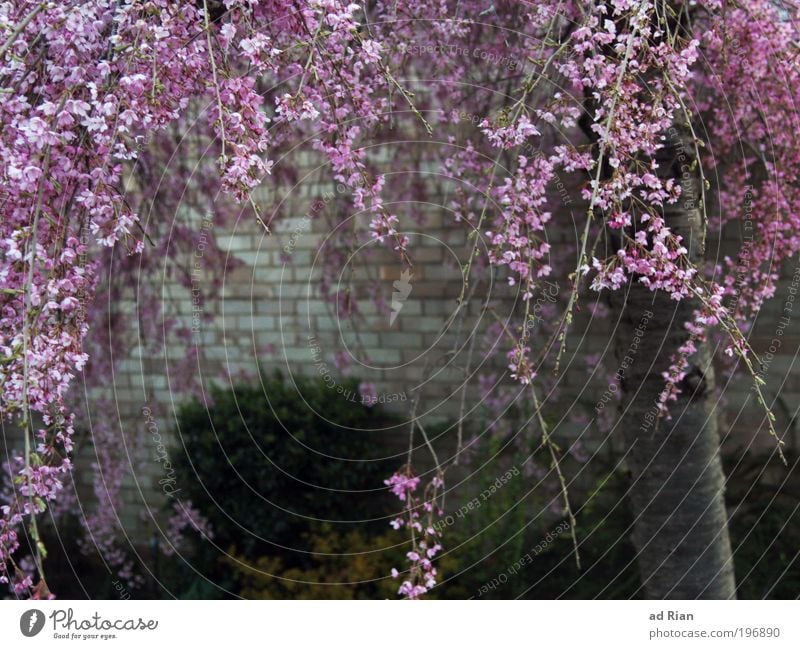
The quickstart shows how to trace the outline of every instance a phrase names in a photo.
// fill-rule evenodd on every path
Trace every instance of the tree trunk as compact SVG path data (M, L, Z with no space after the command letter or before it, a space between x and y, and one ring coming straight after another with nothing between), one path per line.
M677 402L669 403L670 419L656 417L658 396L666 384L662 374L669 366L671 358L689 335L683 326L699 305L691 300L676 302L661 292L653 292L634 280L628 290L617 291L610 297L617 325L615 344L620 363L632 358L621 379L621 405L617 427L622 429L631 477L630 501L635 521L632 537L646 596L653 599L735 599L735 584L724 497L724 475L721 467L714 390L714 375L706 345L699 345L699 351L689 359L690 365ZM699 179L690 171L695 149L683 127L670 130L668 145L658 158L662 176L681 180L682 196L676 204L665 207L665 221L674 233L682 235L692 261L702 261L704 242L704 226L699 208ZM633 354L637 330L641 340Z

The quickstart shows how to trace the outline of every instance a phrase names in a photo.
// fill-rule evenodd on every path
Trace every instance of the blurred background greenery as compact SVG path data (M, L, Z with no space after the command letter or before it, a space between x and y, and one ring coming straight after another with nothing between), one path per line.
M177 419L176 476L184 498L206 518L214 534L210 541L188 531L180 553L165 557L157 534L150 546L129 551L145 582L123 588L133 598L395 598L399 581L390 577L391 568L404 569L408 534L388 526L401 507L382 482L405 461L398 442L404 429L381 408L334 396L322 382L285 380L276 375L211 393L212 406L193 401L181 407ZM444 551L436 562L441 578L430 598L634 598L643 596L630 538L631 520L626 503L627 475L597 454L583 467L589 476L571 491L582 568L576 566L572 536L562 512L560 493L535 434L528 440L512 436L513 425L494 429L473 444L469 461L448 478L445 511L440 522ZM736 451L736 462L727 462L727 495L739 598L795 598L800 591L798 556L800 486L797 479L781 482L767 458ZM48 541L51 589L63 598L121 597L120 583L98 557L74 552L79 527L75 519L60 526L61 535ZM510 469L514 476L485 498L478 497ZM575 475L582 465L569 454L564 454L565 474ZM428 431L434 439L451 427L447 421ZM357 380L341 387L357 395ZM466 511L465 505L477 497L480 504Z

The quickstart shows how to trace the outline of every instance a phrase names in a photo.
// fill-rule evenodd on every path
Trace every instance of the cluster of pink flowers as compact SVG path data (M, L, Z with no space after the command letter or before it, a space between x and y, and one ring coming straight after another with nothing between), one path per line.
M691 297L693 286L692 281L697 273L697 269L689 264L686 257L688 251L682 244L682 238L678 235L673 235L659 216L650 218L646 216L641 218L648 226L637 231L627 247L618 249L616 256L602 262L594 257L592 267L597 273L592 282L592 288L596 290L609 289L616 290L631 277L653 290L662 290L676 300ZM584 274L590 270L587 264L582 267Z
M409 599L418 599L436 586L438 570L434 565L435 557L442 551L441 532L436 525L436 518L444 513L437 506L440 490L445 485L440 474L435 475L426 487L422 496L414 495L422 479L411 474L410 468L394 474L384 482L404 505L402 514L391 521L391 526L395 529L407 529L410 533L410 541L411 549L405 554L409 564L407 571L402 573L393 567L391 574L394 579L403 579L397 593Z
M239 41L239 49L248 62L260 72L274 71L276 66L277 56L282 53L278 48L274 47L270 37L262 33L255 33ZM226 23L220 32L223 36L227 32L235 31L235 27L230 23Z
M378 402L378 391L376 385L372 382L360 382L358 388L359 394L361 399L361 403L371 407Z
M191 500L185 501L178 501L173 504L173 512L167 522L167 528L165 534L168 544L161 548L163 553L167 556L171 556L185 547L185 531L190 528L204 540L212 540L214 535L210 524L203 514L194 507Z
M288 122L303 120L311 120L315 119L319 116L319 112L309 99L301 97L294 97L287 93L276 100L276 106L277 114L284 120Z
M530 299L537 280L548 276L552 270L546 259L551 247L544 238L545 227L552 215L547 209L546 185L554 178L554 162L539 156L530 159L519 155L517 172L513 178L506 178L504 182L495 192L497 201L502 210L495 220L496 230L484 233L491 247L489 254L490 262L498 266L507 266L512 273L509 278L510 283L520 282L524 289L523 299Z
M704 4L713 12L710 27L703 33L702 44L707 63L699 80L708 90L698 98L698 108L710 117L704 122L710 127L706 137L714 148L703 157L710 173L720 174L728 181L719 187L720 211L711 215L711 227L720 227L726 222L737 221L743 224L743 249L737 259L728 259L711 270L723 286L726 299L740 328L746 329L765 301L774 295L780 263L800 252L800 197L794 186L800 167L800 154L796 134L797 108L800 97L800 71L794 63L797 39L796 23L792 14L797 8L784 8L766 0L757 0L721 13L722 0L708 0ZM737 129L733 125L748 125Z
M524 385L530 384L536 377L537 373L531 365L529 358L531 350L529 346L518 346L508 352L507 355L509 361L508 368L510 372L510 377L518 381Z
M523 114L511 124L505 125L494 126L487 120L482 121L480 125L484 133L490 142L495 146L499 148L510 149L521 146L529 137L541 135L540 131L536 128L527 115Z
M394 473L391 477L384 481L386 485L390 487L391 492L403 502L410 502L412 493L416 490L421 480L421 478L405 473Z
M691 321L683 324L689 335L672 357L670 367L662 373L666 384L659 397L658 404L662 415L669 419L668 403L674 401L681 392L680 384L686 376L689 368L689 359L698 349L699 345L706 341L712 327L718 324L719 319L728 315L728 311L723 305L724 290L720 287L716 286L711 294L704 296L707 306L695 312ZM738 338L732 343L739 346L737 353L741 356L746 355L748 351L742 338Z

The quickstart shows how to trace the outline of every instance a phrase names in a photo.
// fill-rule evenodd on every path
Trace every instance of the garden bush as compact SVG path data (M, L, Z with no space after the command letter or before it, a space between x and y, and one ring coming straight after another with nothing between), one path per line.
M355 528L363 537L386 532L393 506L383 482L402 461L392 457L393 420L378 405L368 406L358 399L358 381L351 380L342 385L342 392L319 381L293 378L290 382L277 373L254 383L212 389L210 406L194 400L180 408L176 426L181 446L175 456L178 497L189 500L208 519L214 534L213 543L198 543L196 561L203 566L207 576L235 594L241 589L240 574L232 570L220 550L247 562L270 557L279 559L283 570L309 570L315 565L308 543L323 529L344 537ZM188 574L192 597L221 596L219 589L201 585Z

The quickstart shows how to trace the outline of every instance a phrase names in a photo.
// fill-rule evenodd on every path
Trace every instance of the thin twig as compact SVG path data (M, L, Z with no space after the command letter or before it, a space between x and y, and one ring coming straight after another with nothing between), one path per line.
M579 550L576 531L576 520L570 503L566 481L560 467L560 463L557 453L560 449L553 443L549 435L546 423L541 413L541 406L535 389L532 382L530 388L537 416L542 432L542 439L550 454L553 466L558 478L564 503L564 507L570 523L570 531L573 544L573 548L577 569L581 569Z
M226 162L225 145L225 133L223 115L223 108L218 81L217 70L213 52L207 0L203 0L205 29L207 38L207 43L209 58L212 69L212 77L217 99L218 111L218 116L221 140L221 152L223 164Z

